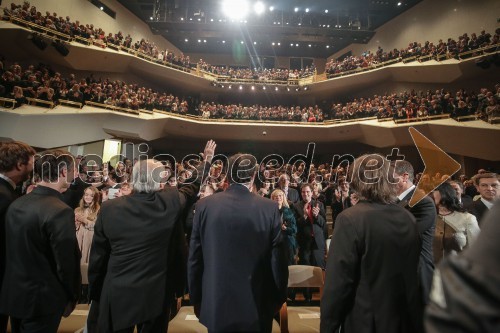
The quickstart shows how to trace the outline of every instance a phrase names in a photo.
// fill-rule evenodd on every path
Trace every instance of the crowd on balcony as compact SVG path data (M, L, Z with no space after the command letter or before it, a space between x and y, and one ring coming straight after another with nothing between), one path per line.
M479 35L473 32L470 36L466 33L458 37L458 41L449 37L447 41L439 40L437 44L427 41L423 44L418 42L412 42L405 48L385 51L379 46L376 52L367 51L359 56L348 56L341 60L332 59L326 63L325 71L329 76L357 69L369 68L375 65L392 60L403 60L411 58L429 59L437 56L446 55L450 57L458 57L458 55L466 52L489 46L497 48L500 41L500 28L498 28L493 36L489 33L483 30Z
M478 93L461 89L455 92L443 90L411 91L374 96L369 98L359 98L343 103L333 103L330 110L323 110L317 106L292 106L280 105L276 106L231 104L223 104L204 101L199 104L197 111L198 115L206 119L227 119L320 122L330 119L349 120L370 117L397 119L408 119L447 114L454 118L469 115L475 115L483 119L500 116L500 83L491 90L482 87ZM160 110L187 115L189 108L187 100L167 92L160 92L153 89L116 80L97 78L91 75L77 79L73 73L65 77L44 64L31 65L24 69L17 62L7 67L0 60L0 97L15 98L17 106L28 103L26 97L57 103L59 99L72 101L83 104L88 101L133 110Z
M194 67L189 57L183 54L175 54L158 46L154 42L144 39L133 41L130 33L126 35L120 31L114 34L96 27L92 24L84 24L78 21L72 21L69 16L64 17L48 11L44 15L26 0L22 5L12 4L4 10L4 18L7 19L12 16L67 35L71 37L79 37L97 46L132 49L150 57L155 61L162 64L173 64L188 69ZM379 46L376 52L367 51L358 56L352 55L340 60L333 59L327 62L325 70L328 77L353 70L362 69L368 69L378 64L393 60L418 59L427 60L437 56L456 57L460 54L490 45L495 49L500 42L500 27L492 35L483 30L480 34L473 33L469 36L467 32L455 39L449 37L447 41L440 40L436 43L427 41L424 43L412 42L405 48L386 51ZM229 66L217 66L209 64L200 59L197 65L202 70L216 75L229 77L235 79L259 81L264 80L285 81L307 77L315 74L316 70L314 64L300 70L256 68L233 68Z
M16 107L27 103L27 97L57 104L59 99L66 100L82 104L89 101L101 104L110 105L133 110L145 109L150 110L156 109L183 114L187 113L188 109L187 101L164 92L162 93L146 87L141 87L136 84L128 84L122 81L108 79L96 78L92 75L77 79L73 73L64 78L60 73L53 70L48 66L41 64L36 66L31 65L24 69L17 62L5 69L1 61L0 97L12 98L16 100Z
M140 52L153 58L158 62L164 64L168 63L187 68L191 67L189 56L182 54L175 54L158 46L153 42L143 38L134 42L130 34L125 35L120 31L114 34L110 32L106 33L103 29L95 27L93 24L84 24L77 20L72 21L69 16L64 17L59 15L55 12L51 13L47 10L44 16L35 6L31 6L27 0L21 6L14 3L4 9L3 19L8 19L12 16L37 25L53 30L71 37L80 37L84 40L89 41L93 44L104 48L108 46L121 48L122 47Z
M314 64L306 67L300 70L283 69L277 68L263 68L263 67L251 69L247 68L236 68L225 66L217 66L211 65L200 59L197 66L202 70L218 76L226 76L232 79L238 79L258 81L286 81L296 79L304 78L315 74L315 68Z
M354 99L352 102L333 104L330 112L331 118L344 120L371 117L375 116L380 119L388 118L396 120L401 119L405 119L418 118L448 114L453 118L471 115L475 115L485 120L489 117L496 117L500 116L500 86L498 83L492 91L482 87L478 93L461 89L454 93L441 89L433 91L430 90L417 92L413 90L400 93L395 93L383 95L374 95L373 98L364 98Z

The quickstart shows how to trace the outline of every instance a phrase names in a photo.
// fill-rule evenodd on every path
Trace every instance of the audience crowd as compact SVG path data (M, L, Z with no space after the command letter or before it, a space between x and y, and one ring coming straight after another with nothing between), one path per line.
M258 81L285 81L303 78L314 75L316 70L314 66L307 66L303 69L299 70L280 69L272 68L273 69L259 68L252 69L244 68L235 68L223 66L215 66L207 63L200 59L198 66L201 70L220 76L228 77L231 79L238 79Z
M6 20L11 16L18 18L49 29L54 30L71 37L82 37L76 41L89 41L93 44L104 48L107 46L114 48L122 48L131 49L138 51L155 59L158 63L167 64L169 63L191 69L190 58L181 53L177 55L170 51L162 48L158 46L153 42L143 38L134 42L130 34L125 35L120 30L116 33L107 33L91 24L84 24L77 20L73 22L69 16L64 17L59 15L55 12L51 13L48 10L44 15L26 0L22 5L18 5L11 3L10 8L5 8L3 16Z
M129 34L125 35L120 31L116 33L107 33L91 24L84 24L78 21L71 21L69 16L64 17L48 11L44 15L27 1L21 5L11 4L10 8L5 8L3 17L7 19L11 16L36 24L72 37L82 37L78 41L85 40L93 44L104 48L106 47L131 49L151 57L158 63L166 64L170 63L187 69L195 67L188 56L183 54L177 55L170 51L162 49L153 42L143 38L134 42ZM429 60L436 57L458 58L460 54L490 46L489 52L498 50L500 39L500 28L498 28L493 36L484 30L478 35L465 33L456 39L448 38L446 42L441 39L435 44L428 41L424 43L413 41L405 48L385 51L380 45L375 53L367 51L358 56L351 55L340 60L332 59L326 63L325 72L329 76L353 70L373 67L378 64L393 60L402 61L410 59ZM261 81L285 81L307 77L315 74L316 70L314 64L300 70L255 68L233 68L229 66L217 66L209 64L201 59L197 62L198 69L220 76L246 80ZM466 57L472 56L474 52L461 56Z
M385 51L379 46L376 52L367 51L358 56L352 55L348 56L341 60L333 59L326 63L325 72L329 76L357 69L366 69L381 63L393 60L402 61L410 59L419 59L422 61L442 56L453 58L458 58L459 54L485 47L490 46L489 53L498 50L500 41L500 28L498 28L493 36L489 33L483 30L479 35L472 33L470 37L465 33L458 37L458 41L452 38L448 38L446 42L440 39L437 44L427 41L424 44L416 42L412 42L405 48L399 50L395 48L389 51ZM465 57L471 57L472 53L464 56Z
M319 106L274 106L231 104L224 104L202 101L193 113L205 119L230 119L310 122L322 122L329 119L349 120L376 116L380 119L408 119L447 114L454 118L462 116L473 115L485 120L500 116L500 85L497 84L492 91L482 87L478 93L461 89L453 93L442 89L434 91L411 91L374 96L370 98L361 98L345 103L333 103L330 110L322 110ZM59 99L82 103L89 101L134 110L160 110L187 115L189 109L188 101L181 97L117 80L97 78L92 75L78 79L73 73L65 77L44 64L30 65L24 69L17 62L7 68L2 60L0 64L0 97L12 98L16 100L16 107L27 103L26 96L58 104Z

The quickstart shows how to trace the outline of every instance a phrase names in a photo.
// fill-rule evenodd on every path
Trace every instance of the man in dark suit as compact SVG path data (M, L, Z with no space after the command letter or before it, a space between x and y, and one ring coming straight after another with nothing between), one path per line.
M481 173L474 176L473 179L476 188L481 196L481 198L477 200L472 202L468 207L469 212L475 216L480 226L481 226L483 217L486 212L492 208L494 201L500 197L500 184L498 175L494 173Z
M331 203L332 213L333 228L334 230L336 218L343 210L353 206L351 202L351 197L352 191L350 191L350 186L346 178L347 177L340 177L338 181L338 186L335 186L334 189Z
M195 182L179 189L168 187L160 191L160 186L165 168L161 162L150 159L137 162L134 166L132 176L133 193L103 203L94 230L94 235L89 264L89 295L92 302L97 301L100 309L98 322L99 332L133 332L136 325L139 332L166 332L168 327L169 309L175 296L180 297L184 292L186 261L186 246L182 224L183 211L188 201L198 193L202 172L198 172ZM205 147L204 156L209 160L213 157L216 144L210 140Z
M288 272L285 243L282 236L280 214L276 203L251 192L257 169L255 157L247 154L238 154L229 158L227 175L230 185L227 190L210 196L197 203L190 243L188 267L188 275L190 298L195 307L195 313L210 332L271 332L273 317L286 299Z
M321 332L377 332L422 333L422 301L419 288L419 277L416 273L418 268L420 251L420 242L415 219L409 212L395 204L393 185L387 179L388 163L384 163L380 168L373 168L373 164L364 163L370 155L365 155L356 159L352 166L352 187L362 199L354 206L342 212L338 217L336 230L333 235L332 244L329 250L324 291L321 301ZM375 182L366 182L366 179L372 180L379 179Z
M16 186L27 180L31 175L33 168L33 161L35 153L34 149L22 142L5 142L0 144L0 289L2 284L5 268L6 253L5 244L5 217L8 207L17 197ZM6 332L7 326L8 316L0 314L0 333Z
M419 271L421 279L423 298L425 304L428 303L434 268L433 250L432 249L436 218L437 214L435 205L432 199L427 196L411 208L408 204L415 190L415 185L413 184L414 176L414 170L412 165L407 161L402 161L397 161L394 171L394 177L397 182L397 192L400 205L408 209L413 214L416 219L418 229L422 244L421 247Z
M465 208L469 207L472 203L473 199L469 196L464 194L464 190L463 185L460 181L452 180L448 181L455 191L459 200L461 207Z
M300 197L298 191L293 188L290 187L290 179L289 175L285 173L285 174L280 175L280 176L278 180L278 188L280 188L284 192L287 199L289 203L295 204L296 203L300 200Z
M80 281L80 259L74 225L75 218L73 210L61 200L61 192L69 187L76 174L75 164L72 156L60 150L46 151L35 163L35 172L39 175L41 180L33 191L12 203L7 211L5 225L7 255L5 272L0 299L0 312L10 315L12 332L56 332L62 316L68 316L74 308L79 295Z
M302 200L293 206L296 217L297 227L297 239L299 246L299 264L317 266L323 268L325 267L325 254L326 244L324 236L324 229L326 222L326 214L323 204L319 201L312 198L312 185L307 183L301 186L301 190Z

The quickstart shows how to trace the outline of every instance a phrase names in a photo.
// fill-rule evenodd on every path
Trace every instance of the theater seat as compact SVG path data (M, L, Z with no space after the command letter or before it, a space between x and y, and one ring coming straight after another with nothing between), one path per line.
M280 319L282 327L281 332L285 333L289 332L291 333L295 332L299 333L320 332L320 307L315 307L309 306L305 307L293 306L288 306L284 305L280 312ZM300 265L289 266L289 273L288 288L304 288L308 287L313 288L319 288L320 292L320 299L322 295L324 283L324 271L319 267Z
M59 326L58 333L70 333L83 332L83 329L85 326L88 315L89 309L89 304L78 304L73 312L70 316L66 318L62 318L61 322Z

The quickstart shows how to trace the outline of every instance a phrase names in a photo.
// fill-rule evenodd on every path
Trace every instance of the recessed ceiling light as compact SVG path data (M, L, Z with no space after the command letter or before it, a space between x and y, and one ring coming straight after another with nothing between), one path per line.
M182 21L185 19L182 17L179 19Z
M279 41L277 45L280 46L281 45Z
M273 11L274 10L274 6L270 6L269 9L269 11Z
M207 42L204 38L203 42L206 43Z
M272 42L272 46L276 45L275 44L275 42Z
M327 50L329 48L331 47L328 45L326 45Z
M202 40L198 39L198 43L201 43L201 41Z
M300 45L298 43L294 45L297 47Z
M240 85L239 88L241 90L244 88Z
M244 41L239 42L242 44L244 44Z
M295 12L298 12L299 10L298 6L297 8L296 6L294 9Z
M258 43L255 41L252 43L255 45Z
M403 3L399 2L398 1L397 6L401 6L402 4Z
M327 13L330 11L327 9L326 8L324 12Z
M312 47L311 43L310 45L309 43L308 47Z
M307 14L309 12L309 8L306 8L305 11Z
M227 42L224 40L221 42L224 44Z
M188 39L186 37L185 42L188 42Z
M251 90L255 90L255 87L253 86L251 86Z

